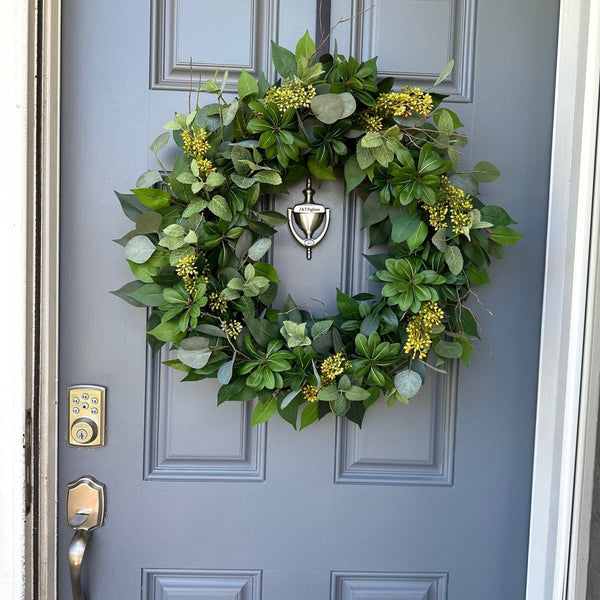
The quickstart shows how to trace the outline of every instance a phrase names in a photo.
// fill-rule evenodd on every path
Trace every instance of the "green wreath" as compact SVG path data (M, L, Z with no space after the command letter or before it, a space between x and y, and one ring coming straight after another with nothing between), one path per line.
M467 145L467 137L454 131L463 126L455 112L439 106L444 97L408 86L394 93L392 78L378 79L375 57L362 63L337 54L317 58L315 45L307 32L298 43L294 54L272 42L273 64L283 79L271 86L263 75L257 80L243 70L237 83L238 97L228 102L223 95L225 81L207 80L200 89L216 96L216 101L186 114L178 113L165 127L182 150L169 172L158 159L158 152L171 140L167 130L151 146L161 170L144 172L132 194L117 194L126 215L135 222L135 229L119 240L135 279L114 293L135 306L150 307L146 336L154 353L167 342L177 354L164 364L186 373L184 382L216 377L221 384L217 402L257 400L252 424L265 422L277 412L296 429L299 412L301 430L331 412L361 425L366 410L383 395L388 406L408 401L422 386L427 366L437 370L446 359L459 359L468 365L479 328L473 313L464 306L472 285L490 283L486 269L492 257L503 258L503 246L517 242L522 236L508 226L514 222L501 206L484 206L478 197L478 183L492 182L500 172L489 162L479 162L471 172L458 172L459 148ZM285 192L285 184L310 176L315 180L335 179L337 167L343 167L347 194L354 190L366 198L363 213L371 244L387 244L387 253L365 256L375 269L371 281L384 283L379 297L365 293L350 297L337 289L337 314L318 319L288 298L282 308L273 308L279 279L275 268L263 260L278 226L288 223L284 214L259 208L262 195ZM434 85L444 80L453 69L450 62Z

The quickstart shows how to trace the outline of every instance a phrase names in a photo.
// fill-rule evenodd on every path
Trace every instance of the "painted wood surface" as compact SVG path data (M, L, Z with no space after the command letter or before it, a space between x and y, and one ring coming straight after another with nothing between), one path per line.
M383 404L367 418L362 431L329 418L299 434L280 421L258 429L249 429L247 406L215 407L215 383L181 384L146 353L143 314L106 293L129 279L121 248L109 241L128 230L111 190L133 188L137 175L154 165L147 148L174 110L186 110L190 55L194 80L213 74L216 62L231 70L268 68L269 36L290 47L306 28L315 32L316 2L283 0L234 2L227 12L208 1L105 2L98 6L66 0L63 13L63 89L61 387L84 382L104 384L108 389L107 447L101 449L71 448L61 442L60 490L79 475L90 474L108 484L107 524L95 533L85 561L89 599L212 597L218 588L244 599L411 598L466 600L519 598L524 597L552 107L557 3L470 1L379 2L376 10L334 30L340 52L366 57L378 53L382 68L403 83L427 84L452 56L458 67L446 90L473 140L462 161L467 166L483 157L497 163L504 177L484 191L487 202L505 205L527 237L491 272L495 287L478 292L481 304L471 303L486 330L486 343L479 344L470 369L454 369L446 378L431 378L422 396L390 412ZM310 263L283 229L276 239L272 258L292 296L316 310L333 307L335 285L355 293L366 288L359 201L344 199L341 183L326 183L316 194L333 211L330 232ZM72 532L63 522L59 528L60 600L70 598L66 550ZM365 8L359 0L333 0L331 22ZM301 186L291 186L290 196L274 200L281 212L299 196Z

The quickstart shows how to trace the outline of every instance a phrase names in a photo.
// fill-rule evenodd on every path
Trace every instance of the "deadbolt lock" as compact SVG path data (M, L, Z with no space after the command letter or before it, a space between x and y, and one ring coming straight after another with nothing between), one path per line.
M91 385L81 385L68 387L68 441L70 445L79 446L105 446L105 415L106 387Z

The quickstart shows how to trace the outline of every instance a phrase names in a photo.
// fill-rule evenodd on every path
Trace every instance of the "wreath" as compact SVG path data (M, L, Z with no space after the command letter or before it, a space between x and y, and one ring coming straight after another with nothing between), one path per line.
M223 95L226 78L206 80L198 90L214 95L216 100L187 114L177 113L150 147L161 170L145 171L130 194L117 194L124 211L136 227L119 241L135 279L113 293L135 306L150 308L146 336L154 353L167 343L176 355L163 363L184 373L183 382L216 377L221 384L217 402L257 400L251 423L263 423L277 413L294 427L304 428L332 412L361 426L366 410L382 396L389 407L413 397L422 387L427 367L438 371L446 359L460 359L468 365L479 330L475 315L464 305L473 286L490 283L486 267L492 258L504 258L504 245L516 243L522 236L508 226L515 223L501 206L484 206L478 196L478 184L494 181L501 173L489 162L481 161L470 172L459 171L459 147L467 146L467 137L455 131L464 125L453 111L440 105L444 96L409 86L392 92L393 78L378 79L376 57L361 63L338 54L319 56L308 32L299 40L294 53L272 42L272 61L281 78L272 86L262 74L258 80L243 70L237 82L238 96L232 100ZM317 181L340 177L342 167L347 195L354 190L364 198L363 225L369 229L371 246L384 246L384 252L364 256L375 267L369 280L382 283L381 296L364 293L351 297L337 289L337 315L317 317L289 297L281 308L273 308L280 279L273 266L264 261L277 227L286 224L289 218L260 204L261 197L286 192L285 184L309 177ZM181 151L168 171L157 155L169 142L171 136ZM448 77L452 69L451 60L433 87Z

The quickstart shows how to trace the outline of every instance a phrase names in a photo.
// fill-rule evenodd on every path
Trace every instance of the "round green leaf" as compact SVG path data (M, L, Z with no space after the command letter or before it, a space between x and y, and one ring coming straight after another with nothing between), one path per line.
M156 233L161 225L163 217L158 213L151 211L141 214L136 223L136 232L140 234Z
M327 124L331 124L343 118L344 113L346 110L346 106L341 94L322 94L314 97L311 102L311 108L316 118L320 121Z
M205 366L210 358L211 352L208 339L201 337L193 337L183 339L177 352L178 359L184 364L196 369L199 369Z
M138 235L128 241L125 247L125 258L137 264L145 263L152 255L156 248L149 238L143 235Z
M440 356L453 359L460 358L463 352L463 346L457 342L439 341L434 348L435 352Z
M397 374L394 379L394 384L399 394L406 398L410 398L417 394L423 384L422 379L420 374L410 369L405 369Z

